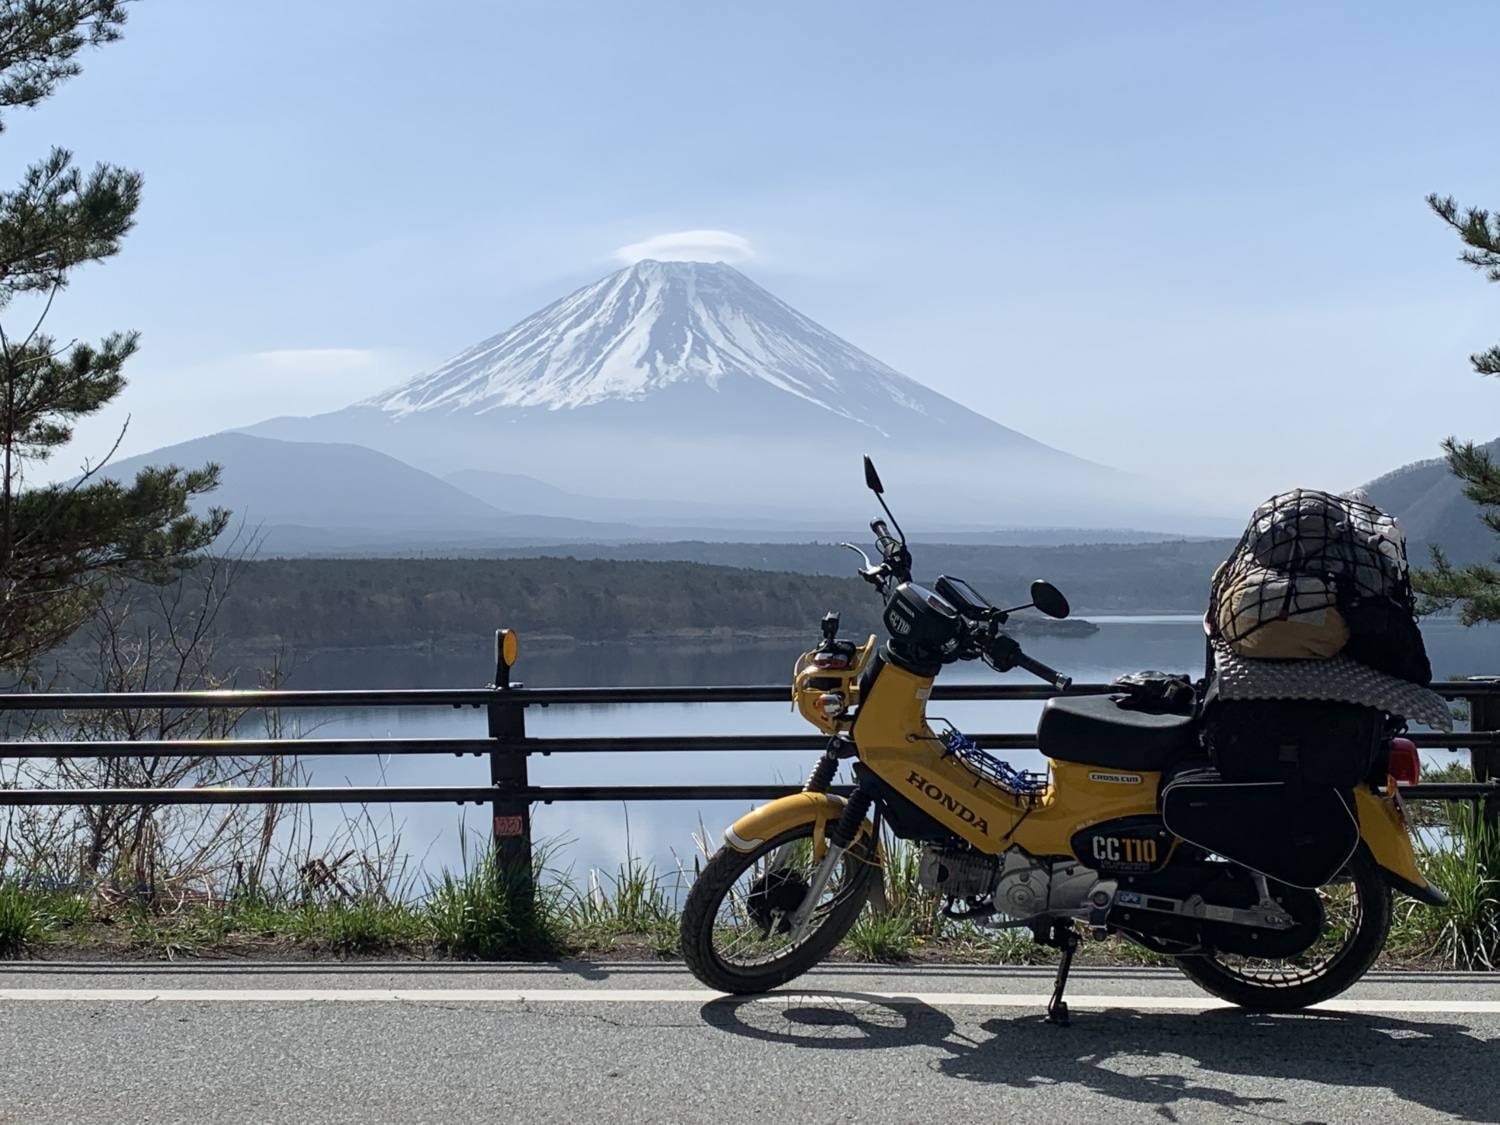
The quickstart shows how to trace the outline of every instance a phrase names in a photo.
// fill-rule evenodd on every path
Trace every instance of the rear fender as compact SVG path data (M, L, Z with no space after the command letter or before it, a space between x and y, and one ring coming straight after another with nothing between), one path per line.
M1417 866L1405 816L1395 797L1381 797L1364 784L1355 788L1356 810L1362 838L1386 880L1393 888L1427 905L1443 906L1448 904L1447 896L1427 881ZM1396 791L1393 783L1388 787L1394 795Z
M725 845L735 850L748 853L768 840L805 823L813 823L814 856L819 859L826 850L825 835L828 823L838 821L847 802L842 796L803 792L776 799L750 812L739 819L724 832ZM866 818L861 827L861 834L873 833L873 824Z

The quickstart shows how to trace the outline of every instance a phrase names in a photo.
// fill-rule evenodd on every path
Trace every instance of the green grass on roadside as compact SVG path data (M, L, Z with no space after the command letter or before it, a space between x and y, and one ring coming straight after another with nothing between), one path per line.
M1447 907L1430 907L1399 896L1388 951L1393 957L1456 968L1490 970L1500 967L1500 830L1467 804L1451 803L1430 810L1416 844L1418 864L1428 880L1450 897Z
M460 872L445 871L432 884L422 910L434 948L442 955L464 960L538 959L554 956L567 948L561 914L559 885L537 879L542 863L532 875L538 885L534 890L502 869L494 851L487 849L472 863L466 846Z
M919 940L913 932L911 920L900 914L877 914L867 910L856 922L844 940L844 945L860 961L897 963L909 960Z
M593 871L579 881L549 866L557 845L537 847L536 891L528 893L502 871L489 847L464 851L461 868L432 878L421 893L398 895L378 886L361 893L312 892L291 878L280 891L243 886L227 898L174 905L170 893L156 900L20 877L0 882L0 959L44 955L49 948L92 946L172 959L296 951L331 957L413 955L472 960L543 959L580 951L671 957L678 953L679 906L692 876L681 870L664 875L633 855L611 875ZM1426 907L1399 896L1387 956L1397 963L1475 969L1500 969L1500 830L1475 821L1471 808L1457 804L1422 808L1417 843L1419 866L1452 900L1446 908ZM932 958L988 964L1045 964L1055 961L1055 952L1034 943L1028 930L990 928L943 916L939 898L918 886L919 847L889 838L883 848L885 908L864 913L834 956L880 963ZM1085 962L1117 964L1170 964L1170 960L1118 939L1084 941ZM1466 771L1457 765L1442 772L1446 779L1461 780Z
M0 957L11 958L25 954L45 938L47 931L47 919L41 908L40 896L28 891L13 883L0 884Z
M405 904L368 896L350 901L336 900L323 906L308 904L293 913L290 934L310 950L331 952L340 957L414 949L424 944L427 934L426 920L419 910Z
M679 946L677 898L683 889L681 878L668 879L658 874L654 867L631 855L612 878L591 870L585 887L579 888L562 881L567 890L562 906L560 920L571 944L587 950L608 951L614 948L618 939L628 935L641 936L655 956L675 957Z

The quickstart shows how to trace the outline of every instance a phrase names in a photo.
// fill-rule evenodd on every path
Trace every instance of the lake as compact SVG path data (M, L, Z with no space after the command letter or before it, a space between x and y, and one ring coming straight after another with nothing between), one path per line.
M788 682L795 656L816 642L812 629L808 641L620 644L549 647L524 643L512 678L533 686L698 685ZM617 804L561 804L534 808L533 836L556 849L559 864L581 878L593 867L612 873L629 851L666 871L692 866L696 837L706 828L710 847L717 847L720 831L747 808L744 803L706 802L693 804L637 802L627 808ZM1122 673L1147 668L1202 675L1203 637L1200 620L1190 617L1099 617L1099 632L1083 638L1036 637L1025 640L1029 653L1083 682L1107 681ZM818 755L811 753L567 755L530 760L535 784L673 784L800 783ZM809 733L809 726L786 704L711 704L532 708L527 712L528 731L538 737L573 736ZM295 670L287 686L306 688L424 688L481 686L493 675L489 641L478 637L471 647L433 654L415 650L328 651L316 654ZM486 720L482 710L421 709L286 713L304 737L484 737ZM485 758L373 756L304 758L316 784L486 785L489 769ZM377 819L398 830L413 871L459 866L461 834L488 836L488 808L412 804L377 810ZM1500 647L1492 627L1465 629L1449 619L1426 621L1423 628L1437 678L1500 671ZM940 703L932 709L963 730L1018 731L1033 729L1041 704L1036 702ZM1036 682L1023 672L1000 676L979 663L945 668L945 682ZM1005 754L1016 767L1042 769L1045 761L1033 750ZM324 808L314 814L324 827L339 814ZM1446 763L1452 754L1439 750L1431 760Z

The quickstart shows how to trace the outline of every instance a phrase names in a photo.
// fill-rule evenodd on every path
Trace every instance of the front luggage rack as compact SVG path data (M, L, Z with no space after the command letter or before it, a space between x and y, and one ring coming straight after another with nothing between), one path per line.
M986 752L976 742L948 723L948 732L941 737L945 748L944 756L957 758L965 765L979 775L1018 796L1034 799L1042 793L1048 782L1048 775L1044 772L1020 770Z

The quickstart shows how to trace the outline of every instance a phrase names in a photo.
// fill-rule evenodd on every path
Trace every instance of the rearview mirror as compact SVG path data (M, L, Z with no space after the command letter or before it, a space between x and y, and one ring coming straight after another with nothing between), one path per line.
M1056 587L1046 581L1036 580L1030 587L1031 602L1039 611L1053 618L1062 619L1068 617L1070 610L1068 600Z
M870 457L865 454L863 461L866 486L878 496L883 495L883 485Z

